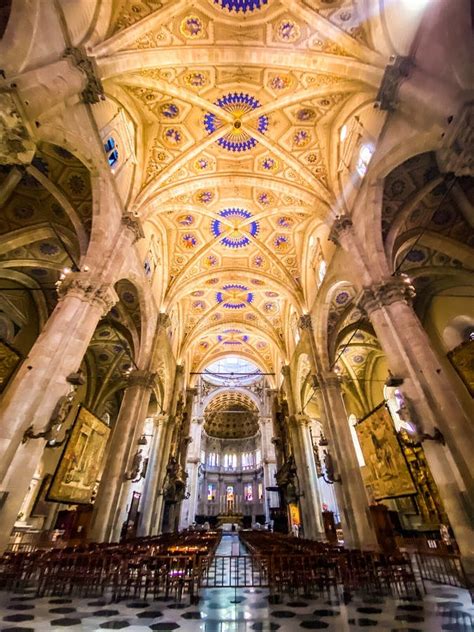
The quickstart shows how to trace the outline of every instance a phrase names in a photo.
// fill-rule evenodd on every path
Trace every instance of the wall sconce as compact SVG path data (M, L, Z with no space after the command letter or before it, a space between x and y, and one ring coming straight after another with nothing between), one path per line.
M388 372L388 376L385 382L385 386L390 387L397 387L402 385L404 381L404 379L400 377L397 377L392 374L390 370Z
M23 434L22 442L24 445L28 440L43 439L47 440L46 447L59 447L66 441L72 429L67 430L64 437L60 442L55 440L62 426L66 420L73 407L77 389L81 385L86 383L81 370L70 374L66 377L66 381L71 385L69 392L65 395L59 398L48 422L42 431L36 432L33 425L29 426Z

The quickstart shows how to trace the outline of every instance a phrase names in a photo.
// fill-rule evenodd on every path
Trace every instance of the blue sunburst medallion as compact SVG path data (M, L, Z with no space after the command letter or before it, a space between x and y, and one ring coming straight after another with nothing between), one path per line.
M241 119L243 115L261 106L260 102L249 94L234 92L226 95L217 100L215 104L227 112L231 114L234 120L232 128L217 140L217 143L226 150L234 152L243 152L251 149L256 146L258 141L242 129ZM211 134L224 125L224 121L219 118L215 113L207 113L204 118L204 125L207 132ZM268 118L265 114L257 118L256 130L264 135L268 128Z
M221 245L231 248L241 248L247 246L250 242L249 235L255 237L259 230L259 225L257 221L247 221L253 216L249 211L239 208L232 207L219 211L219 215L225 220L216 219L211 222L211 231L215 238L226 232L229 233L220 240Z
M216 293L216 301L227 309L242 309L244 308L253 301L253 295L246 286L238 284L227 284L222 287L222 290Z
M268 4L268 0L214 0L214 4L219 5L223 9L225 9L231 12L235 11L237 13L241 11L245 14L247 11L252 12L259 9Z

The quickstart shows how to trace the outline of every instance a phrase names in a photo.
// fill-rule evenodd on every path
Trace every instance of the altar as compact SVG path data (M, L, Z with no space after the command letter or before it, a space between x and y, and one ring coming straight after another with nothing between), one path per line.
M232 531L232 525L236 525L239 527L243 527L243 514L236 512L227 512L225 513L221 513L217 515L217 527L227 531Z

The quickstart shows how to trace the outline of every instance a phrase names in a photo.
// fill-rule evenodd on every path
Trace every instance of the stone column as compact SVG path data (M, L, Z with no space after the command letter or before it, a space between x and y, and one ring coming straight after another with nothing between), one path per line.
M109 541L120 533L121 525L117 526L120 510L119 503L127 469L135 445L134 438L137 432L141 432L147 413L150 398L155 379L155 374L135 369L128 378L128 385L125 390L120 410L109 443L104 470L95 502L89 535L89 539L100 542Z
M275 474L276 470L276 461L275 446L272 442L272 428L272 417L261 417L260 422L262 441L263 484L264 489L263 493L264 513L268 522L270 519L269 510L270 502L276 492L270 492L266 491L266 487L276 486ZM278 502L273 506L279 506Z
M168 419L167 415L161 415L154 418L154 432L151 445L146 477L144 492L141 504L141 516L138 531L138 536L146 536L151 535L155 500L157 490L160 467L160 453Z
M162 532L162 525L164 502L164 489L166 482L167 467L173 446L173 441L175 434L176 425L181 423L181 412L178 411L180 398L183 390L184 380L184 367L181 365L176 365L173 394L169 409L170 411L169 421L166 425L163 437L162 448L160 458L160 470L158 476L158 483L154 505L154 512L152 524L152 536Z
M394 377L404 380L400 389L406 397L412 422L416 425L427 459L469 573L474 575L474 526L472 518L474 514L474 472L472 466L472 456L474 452L473 417L465 411L452 388L450 379L439 362L426 333L411 306L411 301L414 291L405 278L396 277L364 289L359 304L368 314Z
M307 415L298 414L289 419L296 427L296 431L298 435L299 451L299 458L295 455L295 461L300 479L301 491L305 494L302 498L302 505L305 506L306 520L304 527L305 537L317 540L325 540L325 535L322 517L322 510L317 481L317 475L312 443L309 428L311 421Z
M182 510L180 525L180 529L188 527L192 523L197 512L197 503L198 495L200 455L201 449L202 426L204 421L204 417L193 417L191 425L191 443L188 452L186 469L188 474L187 486L189 498L184 500Z
M69 273L59 288L60 298L57 305L21 367L4 394L1 408L0 425L0 471L1 489L8 492L8 497L0 512L0 551L6 543L20 507L43 451L45 443L44 439L30 440L22 444L23 433L31 425L37 433L46 427L58 400L68 392L70 385L66 380L68 375L77 371L101 317L108 312L118 299L111 285L87 273Z
M318 382L323 406L323 429L329 441L333 461L336 472L341 475L346 484L341 486L341 482L335 482L335 492L340 512L341 522L346 545L354 548L377 549L378 547L369 514L368 501L352 440L343 401L338 382L332 381L330 375L328 384L332 384L337 390L330 391L322 378L322 366L315 340L311 317L309 314L301 317L299 323L302 335L306 339L311 350L311 356L313 367L319 378ZM342 218L339 225L343 231L347 226L347 219Z
M338 499L341 503L341 513L344 513L343 528L346 546L368 550L378 550L377 540L370 514L368 499L359 464L357 458L341 390L340 379L335 373L327 373L320 376L320 387L330 439L335 451L335 460L339 469L340 483L335 483Z

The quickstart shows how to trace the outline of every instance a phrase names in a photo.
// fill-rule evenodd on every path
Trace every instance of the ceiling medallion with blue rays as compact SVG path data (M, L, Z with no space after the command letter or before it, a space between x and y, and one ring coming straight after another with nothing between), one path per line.
M244 12L257 10L264 6L268 4L268 0L214 0L214 4L218 4L221 8L226 9L230 12L234 11L238 13L240 11Z
M216 301L227 309L242 309L244 308L253 301L253 295L246 286L238 284L228 284L223 286L222 291L216 292Z
M234 92L226 95L218 99L215 104L233 116L233 127L217 140L217 143L226 150L234 152L243 152L251 149L256 146L258 141L242 129L242 124L241 119L243 115L261 106L260 102L252 96L243 93ZM213 113L207 113L204 118L204 125L207 132L211 134L223 126L226 123ZM256 129L263 134L268 130L268 117L264 115L257 118L257 125Z
M225 223L218 219L213 220L211 224L211 231L214 237L218 237L223 233L229 230L229 222L232 226L231 232L221 239L220 244L230 248L241 248L247 246L250 242L249 234L254 238L258 233L259 229L259 225L257 221L247 222L252 217L252 213L246 210L239 208L232 207L219 211L219 215L228 221Z

